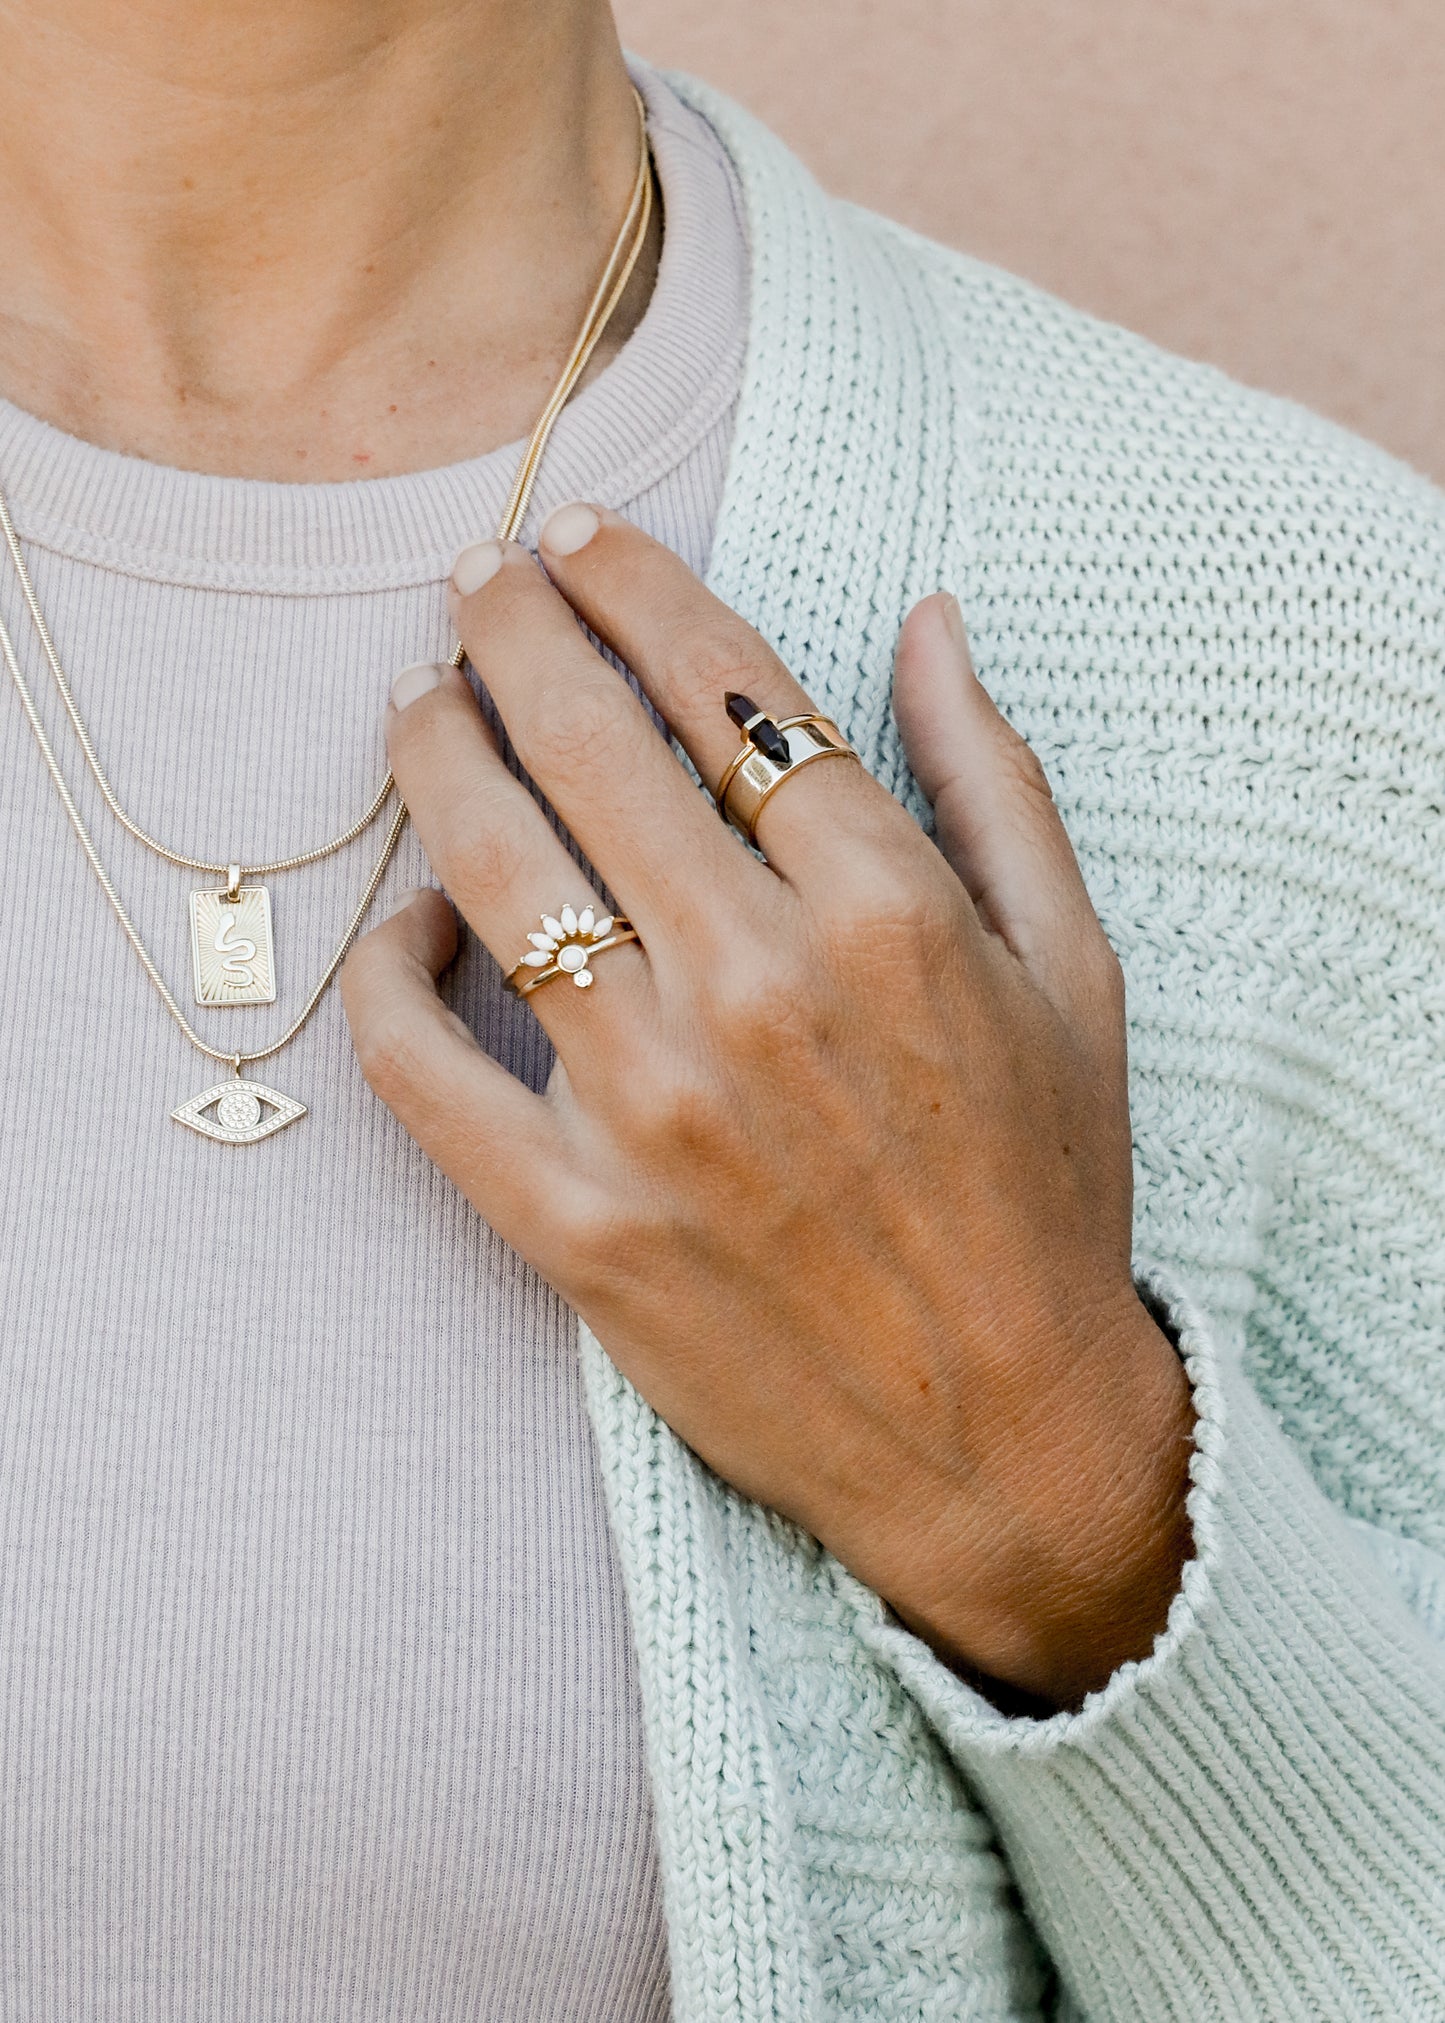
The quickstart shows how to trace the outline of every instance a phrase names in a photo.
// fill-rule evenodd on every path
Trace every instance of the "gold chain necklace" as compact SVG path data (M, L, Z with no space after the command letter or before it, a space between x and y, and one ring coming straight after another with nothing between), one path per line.
M217 1049L201 1038L187 1020L116 891L61 771L5 623L0 618L0 648L43 760L92 870L166 1010L190 1044L210 1060L229 1065L234 1076L171 1110L172 1118L203 1135L227 1143L255 1143L306 1114L304 1105L268 1086L243 1077L242 1068L280 1053L304 1028L339 969L377 892L407 820L407 809L399 802L371 876L320 979L294 1020L268 1045L250 1050ZM191 893L192 953L198 1004L272 1003L275 996L268 893L264 885L243 885L240 865L217 866L167 849L126 816L109 785L74 699L38 603L4 495L0 492L0 529L64 706L107 807L135 839L176 866L227 877L224 889ZM626 214L568 360L526 445L498 531L498 539L512 540L523 525L549 435L620 303L646 242L652 215L652 175L643 104L634 90L639 126L638 166ZM276 874L315 862L355 841L378 816L394 786L390 771L368 811L342 835L308 852L253 867L254 875ZM227 960L263 990L206 997L201 988ZM465 652L459 643L450 657L460 667Z

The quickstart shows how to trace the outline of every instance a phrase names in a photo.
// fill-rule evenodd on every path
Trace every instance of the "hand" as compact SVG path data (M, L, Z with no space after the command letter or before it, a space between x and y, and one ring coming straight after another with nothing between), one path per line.
M739 745L723 696L740 690L777 716L808 710L808 698L763 641L669 553L614 516L575 506L552 517L542 543L555 588L521 549L484 542L460 557L452 606L460 636L526 767L639 931L640 942L598 955L592 990L558 978L529 997L559 1056L546 1094L531 1093L483 1053L435 989L457 946L455 914L439 893L420 896L356 946L342 982L360 1064L375 1090L487 1220L575 1307L650 1404L720 1476L807 1528L959 1669L1029 1703L1075 1704L1161 1629L1189 1543L1184 1507L1190 1410L1179 1359L1138 1299L1131 1278L1131 1158L1122 983L1038 764L974 679L955 600L934 595L909 614L899 645L895 699L911 765L936 810L937 847L857 764L819 762L779 786L758 821L766 866L717 818L630 689L583 636L574 612L627 663L710 784ZM399 680L386 727L395 777L437 874L468 923L505 969L515 964L542 912L587 902L586 883L526 788L506 769L462 674L415 669Z

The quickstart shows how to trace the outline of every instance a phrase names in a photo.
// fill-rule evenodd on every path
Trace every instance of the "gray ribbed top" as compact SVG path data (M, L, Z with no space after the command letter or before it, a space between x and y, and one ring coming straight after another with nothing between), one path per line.
M168 1021L87 869L7 683L0 695L0 1076L6 1099L0 1306L0 2013L35 2023L649 2022L668 2013L666 1946L629 1632L565 1308L431 1169L359 1080L334 992L297 1042L256 1074L310 1106L306 1120L258 1147L222 1148L171 1124L169 1108L221 1078ZM0 404L0 468L63 658L123 803L156 834L218 860L288 853L344 826L381 776L380 710L394 672L449 645L440 587L459 545L496 526L517 451L416 475L336 485L281 485L181 473L96 450ZM709 127L643 72L667 227L655 301L622 354L563 416L541 475L538 511L580 494L618 506L702 567L731 436L746 326L746 249L731 169ZM117 885L177 995L189 999L186 893L199 881L141 851L97 805L7 573L0 599L72 785ZM373 861L376 832L333 860L272 881L281 1001L269 1008L194 1014L216 1043L255 1044L295 1014ZM533 1085L550 1066L540 1031L473 947L449 987L484 1043ZM430 874L409 833L379 903Z

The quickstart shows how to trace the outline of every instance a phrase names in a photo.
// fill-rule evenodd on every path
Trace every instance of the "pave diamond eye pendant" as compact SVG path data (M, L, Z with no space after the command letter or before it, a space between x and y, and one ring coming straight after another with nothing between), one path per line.
M239 1077L202 1092L172 1111L173 1118L204 1137L230 1144L256 1143L307 1114L304 1106L269 1086Z
M0 491L0 534L61 705L104 809L135 842L176 867L225 882L191 890L189 902L192 981L195 1004L211 1011L272 1004L278 995L268 876L302 869L345 848L371 828L395 793L389 770L365 811L342 833L312 848L262 864L218 864L169 846L150 834L123 809L101 763L38 601L7 501ZM332 982L377 893L408 817L398 798L378 857L329 961L298 1014L276 1039L243 1050L216 1046L194 1029L151 956L116 890L66 780L9 633L0 616L0 651L54 787L103 893L174 1025L200 1054L231 1069L231 1077L170 1110L173 1119L204 1138L227 1144L257 1143L306 1115L306 1105L244 1074L244 1068L279 1054L305 1027ZM634 90L638 159L629 203L571 352L525 447L496 538L507 541L520 535L549 435L626 291L649 234L653 202L653 177L644 103ZM624 921L601 923L568 907L557 921L548 917L527 961L547 975L570 975L579 986L590 985L589 954L635 936ZM464 656L459 643L450 657L459 668Z

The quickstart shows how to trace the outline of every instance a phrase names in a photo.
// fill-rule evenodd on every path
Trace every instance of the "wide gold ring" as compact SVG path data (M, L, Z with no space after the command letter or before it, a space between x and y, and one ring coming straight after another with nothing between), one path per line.
M590 987L595 978L589 964L596 955L639 938L636 929L623 917L599 913L591 903L577 910L568 902L555 915L543 914L540 931L529 932L530 949L503 979L506 990L521 998L565 975L579 988Z
M779 719L749 705L746 697L728 697L729 713L742 731L742 745L721 775L715 795L718 812L752 845L756 845L756 829L761 810L773 793L811 762L829 757L861 761L832 719L815 712Z

